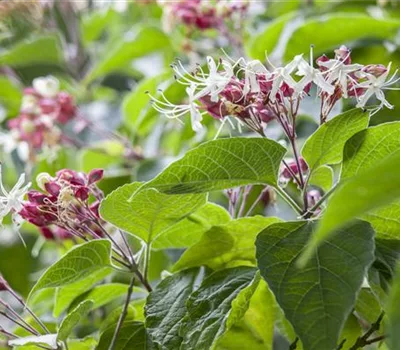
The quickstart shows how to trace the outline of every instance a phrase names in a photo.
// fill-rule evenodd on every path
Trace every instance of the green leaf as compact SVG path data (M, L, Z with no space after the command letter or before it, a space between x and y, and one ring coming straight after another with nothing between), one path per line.
M163 232L163 234L156 238L152 245L152 249L181 248L185 248L192 245L200 240L203 234L213 226L227 223L231 218L228 212L222 207L213 203L207 203L206 205L200 208L195 212Z
M281 36L283 30L288 23L288 22L292 20L296 13L292 12L279 17L270 22L265 30L255 36L253 36L250 42L247 46L247 50L248 54L251 58L260 60L261 61L265 61L266 54L271 54L278 43Z
M83 279L104 268L111 265L110 257L111 255L111 244L110 240L101 239L92 241L77 246L72 249L53 265L49 267L39 279L30 292L30 296L41 289L64 286Z
M150 338L142 322L132 321L128 321L123 323L118 336L114 350L155 350L156 348ZM114 333L116 325L114 324L106 329L104 333L101 335L99 343L96 350L108 350L112 340Z
M256 339L250 330L244 325L237 325L232 327L229 331L224 334L218 342L216 349L219 350L265 350L267 349L260 339Z
M99 270L91 274L83 279L65 286L57 288L55 296L55 301L53 313L55 317L60 316L63 311L67 309L72 302L80 295L86 292L93 287L94 284L102 280L111 273L112 269L107 267Z
M65 317L60 326L58 333L57 340L60 341L66 341L74 329L83 317L87 315L91 309L93 305L93 301L89 300L86 300L81 303L71 312Z
M386 310L387 310L389 325L388 329L389 333L388 341L390 350L400 350L400 335L399 331L400 327L400 310L398 305L400 298L400 263L397 269L397 273L393 283L389 298L387 304Z
M83 149L80 153L80 162L82 171L86 172L90 172L93 168L105 168L115 164L121 163L122 159L123 159L124 147L120 142L118 142L107 140L109 141L103 141L92 145L92 148L87 148Z
M159 29L155 27L144 27L137 35L134 39L130 40L123 39L119 42L106 54L104 59L99 61L88 73L84 80L84 84L87 84L98 78L106 75L112 72L117 71L127 65L134 59L147 55L153 52L168 48L170 45L170 41L167 35Z
M76 299L70 307L74 307L83 300L90 300L93 302L92 309L96 309L101 307L122 296L126 295L128 288L128 284L118 283L107 283L109 284L100 285L95 287L88 292L83 294ZM142 289L134 286L133 292L140 293L147 293Z
M242 319L247 309L252 295L258 284L259 280L256 269L249 267L239 267L218 271L214 273L204 280L198 290L192 293L186 304L188 314L184 319L180 331L183 341L180 348L182 350L210 350L214 349L219 338L227 331L238 321Z
M7 109L8 115L15 115L19 112L22 95L20 88L10 79L6 77L0 76L0 104L3 104Z
M283 310L287 319L291 322L305 349L309 350L332 349L336 348L339 336L345 321L353 308L367 270L373 261L374 241L373 237L374 233L369 224L360 220L343 230L339 231L315 250L310 260L304 269L299 269L295 263L301 254L314 229L315 224L310 222L289 222L273 224L259 234L256 244L258 266L262 275L275 295L277 301Z
M382 39L386 40L390 37L395 35L400 25L400 21L388 19L378 19L366 15L351 13L337 13L329 15L323 15L309 19L292 34L287 44L285 54L285 60L289 61L295 56L302 53L308 53L310 49L310 44L314 44L314 52L315 56L324 53L330 53L326 51L335 49L344 43L348 43L352 41L368 38Z
M35 336L31 336L20 338L13 339L8 342L9 347L10 346L25 346L32 345L36 346L39 345L48 347L51 349L58 349L57 340L57 334L45 334L47 335Z
M205 265L213 269L218 269L226 267L232 264L238 264L255 265L255 248L254 243L258 233L268 226L281 220L277 219L279 218L255 216L256 217L242 218L228 222L227 224L213 227L204 234L200 241L185 251L173 268L175 271L191 267Z
M186 153L184 157L173 163L153 180L147 183L144 187L153 187L167 193L196 193L220 190L250 184L266 184L277 185L277 175L282 158L286 151L281 145L274 141L263 138L229 138L210 141L202 144Z
M313 253L314 248L328 237L333 231L346 225L354 219L393 202L400 197L400 178L397 171L400 167L400 152L396 152L391 156L386 158L370 168L362 171L357 175L342 183L340 187L334 192L326 208L325 213L320 222L317 230L310 241L307 248L301 260L304 263Z
M47 35L45 36L38 36L19 42L9 49L0 52L0 65L7 65L13 67L19 67L37 64L60 64L64 62L63 51L59 37L56 35Z
M350 349L352 345L356 342L357 338L361 336L362 334L362 330L357 318L354 314L350 314L349 318L346 321L339 339L341 340L346 339L342 349L346 350Z
M342 161L344 147L347 140L355 134L363 129L367 128L369 120L369 112L364 112L360 109L353 109L338 116L327 122L318 128L316 132L309 137L302 148L302 154L312 172L315 169L322 165L329 164L336 164Z
M308 182L311 185L317 186L326 192L332 187L334 174L332 168L328 166L321 166L316 169L316 170L312 172L310 178Z
M68 350L93 350L97 344L97 340L91 337L87 337L84 339L69 339L68 342Z
M150 243L167 229L194 212L197 209L206 204L206 196L189 194L187 195L175 195L173 196L161 193L152 188L141 189L138 191L142 184L138 182L122 186L115 190L102 201L100 209L101 216L106 220L119 228L136 236L148 243Z
M363 171L366 171L385 158L400 150L400 140L399 136L400 130L400 122L392 122L369 128L356 134L347 142L344 150L343 163L341 177L342 180L347 179ZM377 237L388 239L400 239L400 222L397 220L400 215L400 201L396 202L373 211L373 212L363 216L363 219L371 223L375 230Z
M146 322L146 328L152 339L161 349L169 349L174 350L179 348L183 338L179 334L179 329L182 323L182 319L186 314L186 309L185 304L188 298L195 288L195 283L199 273L199 269L189 269L165 278L159 284L148 296L145 308Z

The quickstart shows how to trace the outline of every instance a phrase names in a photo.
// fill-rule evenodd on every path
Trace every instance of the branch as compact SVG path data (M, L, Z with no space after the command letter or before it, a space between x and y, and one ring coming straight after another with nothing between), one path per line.
M355 343L349 350L356 350L372 343L382 340L385 336L380 336L376 338L369 340L368 339L373 333L379 330L381 322L385 314L383 310L376 322L372 323L368 331L362 336L357 338L356 342Z
M292 344L291 343L288 350L295 350L297 348L297 344L299 340L299 339L300 338L296 337Z

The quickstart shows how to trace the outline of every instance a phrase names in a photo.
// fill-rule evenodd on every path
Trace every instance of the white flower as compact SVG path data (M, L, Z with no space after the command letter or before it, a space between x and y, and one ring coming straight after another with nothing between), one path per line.
M281 67L275 68L274 66L274 70L272 73L272 78L273 82L271 91L270 96L271 101L274 102L279 89L282 83L286 83L292 88L296 88L297 83L292 77L291 75L296 68L297 68L299 64L302 59L302 55L298 55L289 63L285 67Z
M54 97L58 94L59 90L59 80L56 78L52 76L46 76L48 77L43 77L35 78L33 81L32 85L33 87L36 91L38 93L42 96L46 98L52 98Z
M25 174L21 174L17 182L10 192L6 190L2 181L2 170L0 164L0 191L1 189L0 198L0 225L1 225L3 218L10 213L13 215L13 220L16 225L20 225L21 224L19 213L23 207L23 199L32 183L29 183L24 186L25 178Z
M330 59L329 61L324 62L320 62L320 65L329 69L323 73L327 75L327 83L331 83L335 81L338 81L342 91L344 98L348 98L348 93L347 88L348 84L348 80L355 81L348 75L354 72L360 70L363 66L359 64L351 64L347 65L342 61L334 59Z
M18 140L18 131L14 130L9 131L11 132L4 133L0 131L0 146L2 146L5 153L10 154L14 151L16 151L18 155L18 156L21 160L26 162L28 160L29 156L29 146L27 142Z
M246 73L244 78L245 82L243 89L243 94L244 96L250 93L260 93L260 85L257 79L257 75L264 75L266 79L270 74L266 67L258 60L253 60L247 63L245 62L244 58L240 58L237 63L238 64L244 63L242 70Z
M387 101L383 90L398 90L395 88L390 88L390 86L398 82L400 78L396 79L397 69L394 73L387 81L387 79L390 73L391 65L391 61L387 68L386 72L377 77L374 74L364 73L364 77L368 80L357 84L357 88L358 87L366 90L362 95L358 97L357 107L364 108L368 100L374 95L382 103L373 111L376 112L384 106L390 109L395 108Z
M335 88L331 84L327 82L324 77L324 73L319 70L315 68L305 60L301 59L298 65L298 70L296 74L303 77L296 85L295 90L298 94L302 93L304 89L308 84L312 82L318 86L322 91L326 92L331 96L334 92Z

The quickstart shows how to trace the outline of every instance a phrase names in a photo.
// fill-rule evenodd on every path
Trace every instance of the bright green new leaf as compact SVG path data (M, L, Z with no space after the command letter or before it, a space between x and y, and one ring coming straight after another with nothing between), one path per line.
M333 50L337 48L344 43L367 38L382 39L386 39L395 35L400 25L400 21L388 19L380 19L361 14L347 13L334 13L336 14L323 15L309 19L292 34L287 44L284 59L288 61L292 60L294 56L303 53L307 54L310 49L310 44L314 44L314 52L315 56L325 53L328 54Z
M183 317L185 316L187 311L185 305L188 298L195 288L195 283L199 273L199 268L194 268L175 274L164 279L148 296L145 308L146 322L146 328L153 340L160 348L165 350L169 349L172 350L179 349L182 339L179 332Z
M16 115L19 111L22 97L22 93L20 88L10 79L2 76L0 76L0 105L4 105L7 110L7 114L12 116Z
M311 174L311 176L308 182L310 186L311 185L317 186L326 192L332 187L334 174L332 168L328 166L321 166L314 170Z
M307 248L301 260L303 264L313 253L315 247L321 243L335 230L344 226L354 219L393 202L400 197L400 178L398 172L400 165L400 152L396 152L391 156L387 157L372 167L361 172L343 183L333 194L328 204L325 212L320 222L317 230L311 238Z
M117 227L140 238L145 242L150 243L166 230L186 217L202 206L206 204L206 195L199 194L175 195L169 195L159 192L152 188L148 188L137 190L143 185L138 182L122 186L115 190L102 201L100 209L100 213L103 218Z
M347 140L355 134L360 131L368 127L369 117L368 112L364 112L360 109L353 109L336 117L319 127L316 132L309 137L302 148L302 154L312 172L315 169L322 165L331 164L336 164L342 162L343 153L343 149Z
M81 303L72 311L65 317L60 326L58 333L57 340L60 341L66 341L72 332L74 328L80 321L84 317L88 314L91 309L93 305L93 301L89 300L86 300Z
M257 234L262 230L268 226L279 221L279 218L255 216L254 217L242 218L228 222L227 224L213 227L205 233L199 242L195 244L185 251L174 267L174 270L179 270L191 267L205 265L213 269L225 268L239 263L243 265L255 265L255 248L254 244Z
M200 240L203 234L213 226L227 223L231 218L228 212L222 207L213 203L208 203L192 214L171 227L167 230L154 241L152 245L152 249L181 248L185 248L192 245Z
M219 339L237 322L242 319L249 305L250 299L258 285L259 279L255 268L247 267L239 267L228 269L215 272L204 280L199 288L191 294L186 304L188 315L184 318L179 334L184 338L180 348L182 350L210 350L214 349Z
M400 350L400 331L399 333L400 325L400 310L399 306L400 294L400 265L399 263L397 270L396 276L395 276L390 294L386 308L388 316L389 324L388 330L389 332L388 342L391 350Z
M41 289L64 286L79 281L104 268L111 265L111 243L109 240L99 239L82 244L77 246L72 249L59 260L47 269L31 290L30 296Z
M224 189L251 184L268 184L275 185L277 181L277 176L281 160L286 151L281 145L274 141L263 138L228 138L206 142L186 153L184 157L169 166L153 180L147 183L144 187L153 187L163 192L172 194L179 193L198 193Z
M112 269L108 267L105 267L76 282L57 288L55 295L55 300L53 313L55 317L60 316L63 311L66 310L77 297L86 292L92 288L94 284L98 283L111 273Z
M115 350L156 350L155 346L151 340L142 322L132 321L125 321L120 330L115 346ZM96 350L108 350L112 340L115 330L116 324L113 324L106 329L101 335L99 343Z
M41 346L46 346L46 348L54 349L54 350L58 349L57 338L57 334L48 334L44 335L36 336L31 336L20 338L11 339L8 343L9 346L21 348L20 347L36 346L34 347Z
M298 268L296 262L313 232L316 223L298 221L273 224L261 232L256 240L258 266L262 275L275 295L277 301L287 317L306 350L336 349L342 328L354 305L365 275L374 258L374 231L368 223L362 221L358 221L338 232L318 247L307 264L303 269Z
M39 36L21 41L14 46L7 50L2 51L0 54L0 65L8 65L12 67L21 67L36 64L61 64L64 60L63 50L61 45L60 38L56 35L48 35L44 36Z

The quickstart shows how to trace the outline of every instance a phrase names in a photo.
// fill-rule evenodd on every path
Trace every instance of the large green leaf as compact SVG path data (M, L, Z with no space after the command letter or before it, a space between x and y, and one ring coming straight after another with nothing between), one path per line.
M152 339L161 349L169 349L174 350L179 348L183 338L179 334L179 329L182 323L182 319L186 314L186 309L185 305L188 298L194 289L196 280L200 269L194 268L175 274L164 279L148 296L145 308L146 320L146 328Z
M393 202L400 197L400 178L398 175L398 170L400 166L400 152L396 152L391 156L387 157L383 160L378 162L372 167L361 172L348 180L343 182L339 188L335 191L330 200L317 230L312 237L304 254L301 260L304 263L309 256L313 254L314 248L330 235L335 230L344 226L354 219Z
M39 36L19 42L9 49L0 52L0 65L8 65L12 67L17 67L26 66L34 64L59 64L64 61L62 48L59 37L56 35L48 35L44 36Z
M315 133L310 136L304 145L302 150L302 154L306 161L312 171L322 165L339 163L342 161L343 153L343 149L347 140L355 134L363 129L367 128L369 120L369 114L359 109L353 109L336 117L319 127Z
M66 341L72 332L74 328L80 321L84 317L88 314L91 309L93 305L93 301L89 300L86 300L81 303L72 311L65 317L60 326L58 333L57 340L60 341Z
M374 166L378 162L387 157L400 150L400 122L392 122L373 127L358 133L349 140L344 148L343 163L341 178L343 180L351 177ZM388 239L400 239L400 223L398 219L400 215L400 201L396 202L378 209L370 213L363 216L363 218L372 224L376 232L377 237Z
M255 248L254 244L257 234L266 227L281 220L277 219L279 218L255 216L254 217L244 218L233 220L224 225L216 226L209 229L203 236L199 242L195 244L185 251L174 267L174 270L178 270L196 266L205 265L213 269L223 268L239 263L248 265L255 264Z
M167 193L195 193L211 191L258 183L275 185L277 181L277 175L280 163L285 152L284 147L274 141L263 138L226 138L207 142L187 152L184 157L173 163L154 179L145 185L145 187L153 187Z
M293 33L287 44L285 54L285 60L289 61L296 55L303 53L308 53L310 49L310 44L314 44L315 55L322 53L329 53L326 51L335 49L344 43L367 38L387 39L387 38L395 35L400 25L400 21L387 19L379 19L364 15L351 13L347 14L336 13L336 14L318 16L308 20Z
M148 243L152 242L156 238L164 231L194 212L197 209L206 204L206 195L199 194L176 195L172 196L159 192L153 188L149 188L138 190L142 184L140 183L132 183L120 187L114 191L103 200L100 208L100 212L103 218L117 227L138 237Z
M20 109L20 105L22 96L22 93L19 87L12 80L2 76L0 76L0 104L4 105L7 109L8 115L16 115Z
M266 29L262 32L252 37L250 43L246 45L247 52L251 58L257 59L261 61L264 61L266 57L266 54L270 54L274 49L278 43L281 36L283 30L289 21L292 20L296 13L292 12L279 17L269 23Z
M53 265L49 267L39 279L32 289L30 295L42 289L64 286L83 279L100 270L111 265L110 256L111 258L111 243L109 240L99 239L82 244L77 246L72 249Z
M122 326L119 333L114 350L155 350L156 348L150 338L142 322L132 321L125 321ZM115 330L116 324L115 324L108 327L101 335L99 343L95 350L108 350L112 340Z
M91 274L83 279L65 286L57 288L55 295L55 300L53 313L55 317L60 316L63 311L67 309L74 300L80 295L86 292L93 287L93 285L104 279L108 275L111 273L112 269L108 267L105 267Z
M156 238L152 245L152 249L179 248L185 248L199 241L203 234L211 228L212 226L224 224L230 220L231 218L228 212L221 206L212 203L208 203L195 212L163 232L163 234Z
M144 27L137 35L134 39L130 40L122 39L120 42L116 43L114 48L110 50L110 52L105 55L104 59L100 60L88 73L84 80L85 84L92 82L93 80L106 75L114 71L117 71L126 66L134 59L147 55L155 51L162 50L168 48L170 44L170 41L167 35L159 29L155 27Z
M373 230L367 222L357 221L343 230L335 232L335 235L318 247L304 269L299 269L295 263L301 254L315 227L315 223L298 221L272 224L260 233L256 241L258 266L262 275L275 295L278 302L302 342L305 349L310 350L324 349L331 350L336 348L339 336L345 321L354 306L357 294L361 287L365 275L374 258L373 254L374 248Z
M392 289L389 297L386 309L388 314L389 326L388 328L389 332L389 339L388 341L390 345L390 350L400 350L400 331L399 333L400 325L400 311L399 307L400 293L400 263L397 269L397 273L393 283Z
M239 267L218 271L214 273L203 281L199 289L192 293L186 304L188 313L183 322L180 331L183 341L180 348L182 350L210 350L214 349L220 337L237 322L242 319L248 307L251 297L259 282L259 278L255 268L247 267Z

